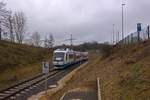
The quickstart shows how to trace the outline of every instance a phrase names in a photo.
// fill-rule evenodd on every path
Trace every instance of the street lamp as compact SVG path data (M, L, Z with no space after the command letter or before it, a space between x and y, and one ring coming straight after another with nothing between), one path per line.
M124 38L124 14L123 10L124 10L125 3L122 3L122 41Z

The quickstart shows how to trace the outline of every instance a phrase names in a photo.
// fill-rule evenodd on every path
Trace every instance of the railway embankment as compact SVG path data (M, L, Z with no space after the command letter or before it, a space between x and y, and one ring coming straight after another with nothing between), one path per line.
M88 65L85 66L76 72L74 76L68 81L64 87L49 97L48 99L53 100L58 100L62 97L65 92L66 94L69 90L73 90L77 88L86 88L97 89L96 85L96 81L97 77L99 77L101 90L101 94L102 100L149 100L150 98L150 72L149 68L150 64L150 41L146 41L141 43L122 46L114 46L111 51L111 53L108 57L102 58L101 59L101 54L95 53L90 54ZM44 98L40 100L45 100Z
M11 86L13 84L18 83L18 82L30 77L34 76L39 73L41 72L41 62L43 59L47 59L51 57L51 53L52 53L50 50L38 47L30 46L22 44L12 43L5 41L0 41L0 90L7 87Z

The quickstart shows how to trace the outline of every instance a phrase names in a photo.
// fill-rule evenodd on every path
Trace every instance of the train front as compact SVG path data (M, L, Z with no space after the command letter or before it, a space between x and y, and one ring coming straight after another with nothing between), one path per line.
M64 67L65 61L65 52L60 50L55 50L53 56L53 64L55 69L62 69Z

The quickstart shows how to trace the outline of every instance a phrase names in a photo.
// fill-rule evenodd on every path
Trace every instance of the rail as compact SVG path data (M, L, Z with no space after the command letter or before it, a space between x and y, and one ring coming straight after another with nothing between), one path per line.
M40 83L40 82L44 82L45 81L45 77L44 74L39 74L31 78L24 81L20 82L17 84L11 86L7 88L0 91L0 100L6 100L10 98L15 96L17 94L27 89L28 89L33 86ZM52 77L53 76L59 72L61 71L55 70L51 70L48 76L48 78Z

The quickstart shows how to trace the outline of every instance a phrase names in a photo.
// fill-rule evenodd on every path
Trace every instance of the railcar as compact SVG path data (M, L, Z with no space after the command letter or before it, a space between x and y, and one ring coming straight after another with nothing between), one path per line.
M70 49L58 49L54 51L53 58L53 64L55 69L62 69L68 67L70 65L71 65L81 62L85 60L87 60L88 53L86 52L80 52L74 51Z

